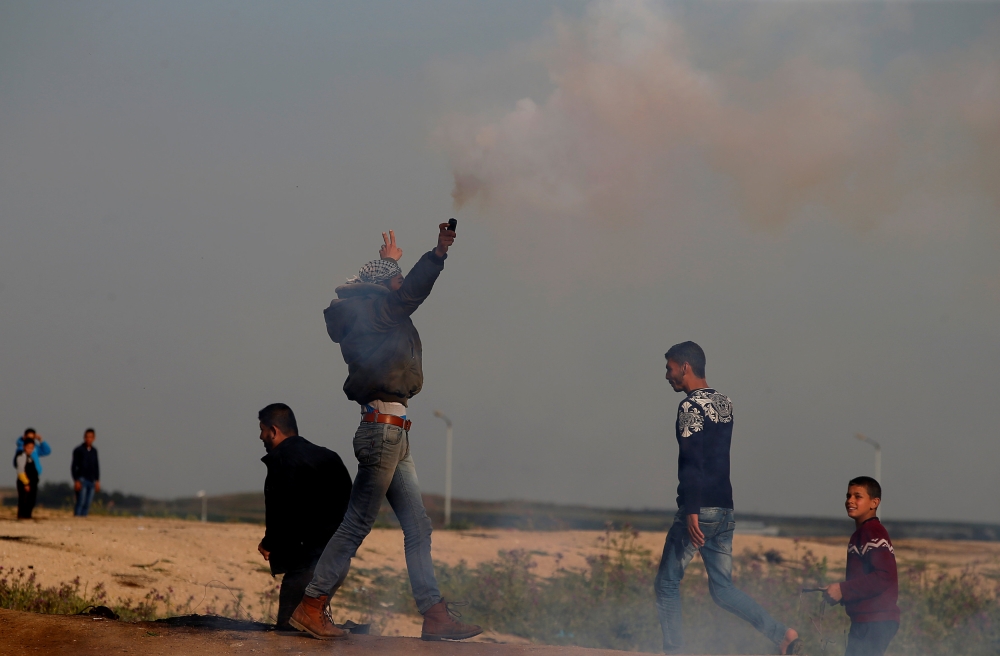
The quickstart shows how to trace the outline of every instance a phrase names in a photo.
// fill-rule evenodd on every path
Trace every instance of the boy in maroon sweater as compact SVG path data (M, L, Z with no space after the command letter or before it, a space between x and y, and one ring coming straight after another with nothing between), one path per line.
M849 541L846 574L846 581L832 584L825 589L824 596L829 604L843 603L851 623L845 656L882 656L899 628L900 611L897 605L898 589L897 571L893 547L888 534L876 515L881 499L881 487L875 479L865 476L850 480L845 505L849 516L856 521L856 530Z

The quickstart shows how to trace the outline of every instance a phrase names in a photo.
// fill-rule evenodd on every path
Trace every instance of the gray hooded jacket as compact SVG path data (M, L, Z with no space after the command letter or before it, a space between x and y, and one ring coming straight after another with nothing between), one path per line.
M444 266L444 260L430 251L422 256L405 277L402 287L396 292L378 284L354 283L336 287L337 297L324 312L328 334L334 342L340 344L343 357L348 366L349 374L343 388L348 399L364 405L375 399L405 404L421 390L423 381L421 341L410 316L430 294L433 285Z

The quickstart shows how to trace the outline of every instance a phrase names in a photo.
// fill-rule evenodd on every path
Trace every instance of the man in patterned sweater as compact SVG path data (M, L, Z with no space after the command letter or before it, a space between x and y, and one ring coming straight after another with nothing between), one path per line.
M897 570L892 543L887 532L876 516L881 499L881 486L875 479L865 476L850 480L845 504L848 514L856 523L856 530L851 537L848 547L846 581L829 585L823 594L829 604L843 603L851 623L845 656L882 656L899 628L900 612L897 604L898 592Z
M674 391L687 394L679 407L675 428L679 448L677 513L667 536L655 583L658 611L666 653L678 653L682 646L680 585L685 569L696 552L700 552L708 575L710 594L719 606L747 621L778 647L780 654L797 654L802 647L797 632L774 620L757 602L732 584L732 538L735 527L730 469L730 447L733 429L733 408L729 398L708 386L705 376L706 355L699 345L690 341L672 346L666 354L667 378Z

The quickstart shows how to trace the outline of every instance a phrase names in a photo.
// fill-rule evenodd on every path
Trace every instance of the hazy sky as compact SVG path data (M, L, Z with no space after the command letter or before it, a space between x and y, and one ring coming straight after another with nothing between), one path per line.
M708 381L734 399L733 478L737 510L839 516L846 480L873 471L873 450L852 437L860 431L882 442L886 513L893 517L1000 521L995 371L1000 355L1000 3L937 3L371 2L164 2L0 2L0 427L10 442L30 424L53 444L42 478L68 481L70 453L88 425L97 428L104 488L163 497L261 489L264 475L255 412L274 400L294 407L303 436L340 452L352 470L357 408L342 395L346 367L321 315L339 284L377 254L381 230L396 229L406 269L435 242L436 223L456 215L460 237L431 296L413 318L424 342L425 387L411 403L413 452L425 491L443 491L444 426L431 412L442 409L455 420L455 495L464 498L541 500L619 507L673 507L676 487L675 395L663 379L663 353L673 343L693 338L708 351ZM452 213L455 175L467 204Z

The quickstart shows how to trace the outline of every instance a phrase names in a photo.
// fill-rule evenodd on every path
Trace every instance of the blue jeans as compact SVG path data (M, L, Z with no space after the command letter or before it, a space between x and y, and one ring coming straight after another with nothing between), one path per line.
M94 481L81 478L77 480L81 485L81 490L75 493L76 500L74 508L74 516L87 516L95 491L95 486Z
M388 500L399 521L404 534L404 549L411 589L419 611L423 614L441 600L431 557L431 523L422 502L414 464L409 452L408 434L402 428L387 424L361 423L355 435L353 446L359 465L348 508L343 521L328 543L315 568L313 579L306 588L305 594L314 598L332 594L364 539L370 532L380 510L383 497ZM307 504L316 500L302 500Z
M682 647L680 583L686 568L696 551L700 551L708 576L710 594L717 605L745 620L775 644L780 644L787 630L785 626L777 622L754 600L732 584L732 540L735 524L732 508L701 508L699 515L699 526L705 537L705 545L699 550L693 545L687 529L686 514L682 508L678 512L668 533L655 582L657 605L664 643L664 649L668 654Z

